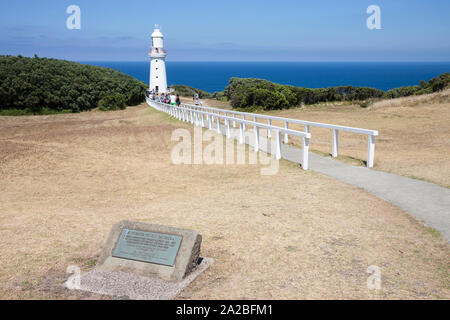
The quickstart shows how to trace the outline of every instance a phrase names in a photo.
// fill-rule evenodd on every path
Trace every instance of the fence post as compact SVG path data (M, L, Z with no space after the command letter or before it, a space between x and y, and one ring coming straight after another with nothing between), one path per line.
M368 135L368 147L367 162L367 166L368 168L372 168L374 164L374 156L375 140L375 136L373 135Z
M305 131L306 133L310 133L310 126L309 125L305 125Z
M244 122L243 125L243 130L246 130L246 126ZM243 116L243 120L246 120L246 118L244 114Z
M213 117L210 115L208 115L209 126L209 130L212 130L212 125Z
M239 137L239 144L243 144L244 142L244 129L243 125L244 125L241 121L239 124L240 128Z
M338 130L334 129L332 131L332 157L336 158L338 155Z
M230 120L228 118L225 120L226 126L226 136L227 138L231 138Z
M221 134L221 124L220 113L217 117L217 133Z
M204 114L205 113L201 113L201 124L202 128L205 127Z
M236 120L233 120L233 128L236 128ZM236 119L236 114L233 114L233 118Z
M254 135L255 140L254 145L254 151L257 152L259 151L259 127L255 126L254 129L254 133L255 137Z
M288 135L286 132L284 135L284 143L287 144L288 142ZM285 129L288 129L288 123L286 120L284 124Z
M271 130L269 127L267 130L267 137L270 138L271 138ZM268 119L268 125L271 126L272 124L272 120L270 119Z
M281 158L281 133L278 129L276 132L276 151L275 156L276 160L282 159Z
M302 166L303 170L308 170L309 166L309 138L304 137L302 138L303 142L302 159Z

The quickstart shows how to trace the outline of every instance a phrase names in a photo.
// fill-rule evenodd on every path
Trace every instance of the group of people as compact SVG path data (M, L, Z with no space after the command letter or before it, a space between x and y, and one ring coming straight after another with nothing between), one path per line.
M177 95L166 93L160 93L152 91L147 90L146 95L146 97L154 101L155 101L175 106L180 106L181 102L179 95ZM199 95L195 94L193 98L193 102L197 105L202 105L201 101L199 99Z
M151 99L152 100L163 103L168 104L175 106L180 106L181 102L179 95L170 94L168 93L160 93L151 91L147 93L147 97Z

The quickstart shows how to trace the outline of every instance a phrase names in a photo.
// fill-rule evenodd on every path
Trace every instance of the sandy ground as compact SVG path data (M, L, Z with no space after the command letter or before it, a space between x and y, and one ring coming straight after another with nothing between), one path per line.
M190 125L175 121L143 105L121 111L33 117L0 117L0 298L39 299L82 299L105 298L84 293L69 292L60 286L68 276L65 272L68 265L76 264L86 271L94 266L111 226L122 219L127 219L194 229L203 235L202 256L215 258L215 263L178 298L183 299L299 299L325 298L373 299L450 298L450 248L438 233L425 227L401 210L359 189L318 173L301 170L295 165L281 160L278 175L262 176L258 165L176 165L171 163L170 154L174 143L170 141L172 130L179 128L193 129ZM367 289L367 268L374 265L381 270L381 290Z
M375 164L374 169L398 174L435 183L450 188L450 163L449 159L450 149L450 88L446 91L430 95L381 101L366 109L357 105L325 104L287 110L267 112L268 114L297 119L378 130L380 136L376 138L375 151ZM341 132L339 136L339 159L357 165L365 165L367 154L367 136L351 133ZM311 128L312 139L310 149L324 155L331 155L331 129ZM204 100L205 105L217 107L231 108L228 104L212 100ZM303 126L293 124L290 128L304 130ZM299 140L293 139L294 144L301 145ZM281 122L273 122L274 125L284 126Z

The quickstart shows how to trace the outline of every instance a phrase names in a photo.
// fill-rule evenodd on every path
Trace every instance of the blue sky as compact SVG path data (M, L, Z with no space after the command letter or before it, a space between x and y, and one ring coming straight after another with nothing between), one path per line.
M153 24L162 24L169 61L450 61L450 1L446 0L369 0L287 0L267 1L261 0L219 1L213 0L175 1L131 0L127 1L109 0L0 0L0 54L21 54L27 56L37 55L80 61L92 60L115 61L145 61L147 57ZM67 30L66 25L67 15L66 8L73 3L81 8L81 30ZM381 30L370 30L366 27L367 7L374 4L381 8Z

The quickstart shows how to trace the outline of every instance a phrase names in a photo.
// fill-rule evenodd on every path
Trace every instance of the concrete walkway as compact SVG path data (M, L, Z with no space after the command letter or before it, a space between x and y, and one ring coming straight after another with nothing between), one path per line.
M450 243L450 189L444 188L434 184L393 174L357 166L353 166L345 163L309 152L309 163L310 169L327 175L363 189L399 207L409 213L414 217L424 222L424 224L437 230L442 234L446 241ZM282 158L297 163L301 163L302 153L302 149L292 146L283 144L281 150ZM275 150L275 146L268 144L268 139L260 136L260 150L270 154ZM253 147L254 138L252 132L246 132L245 143ZM238 140L239 130L232 129L232 137ZM225 126L221 126L223 134L225 131Z

